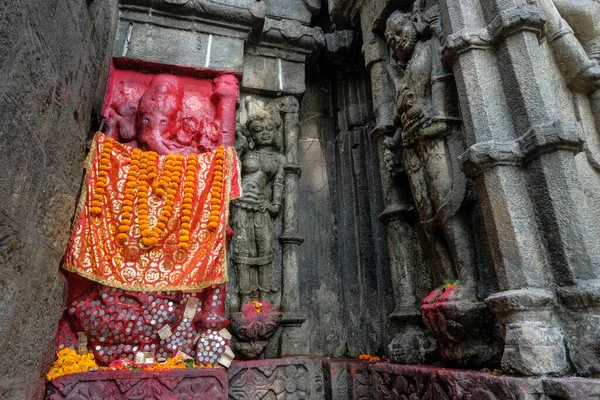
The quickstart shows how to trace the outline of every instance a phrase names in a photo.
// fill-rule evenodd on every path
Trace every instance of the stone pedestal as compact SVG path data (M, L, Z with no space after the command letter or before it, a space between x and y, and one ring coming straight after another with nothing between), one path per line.
M597 376L600 372L600 339L598 333L600 329L600 287L597 282L576 286L559 288L557 292L559 300L562 306L559 317L563 322L570 359L577 373L582 376Z
M444 297L451 296L453 291L460 289L460 285L456 284L442 293L442 288L435 289L424 301L421 311L425 325L440 344L440 351L442 359L450 365L475 368L492 367L498 365L502 354L503 345L499 327L495 320L494 315L483 302L476 302L460 300L450 300Z
M562 333L558 330L553 314L554 296L549 292L542 289L523 289L503 292L492 295L485 300L500 322L504 325L504 335L505 347L502 359L502 369L507 372L525 375L535 375L558 374L564 372L567 367L566 357Z
M158 373L137 371L101 371L66 375L55 379L47 384L46 400L74 399L99 400L107 399L120 400L142 399L147 400L185 399L212 400L226 400L228 391L227 372L223 369L184 369Z

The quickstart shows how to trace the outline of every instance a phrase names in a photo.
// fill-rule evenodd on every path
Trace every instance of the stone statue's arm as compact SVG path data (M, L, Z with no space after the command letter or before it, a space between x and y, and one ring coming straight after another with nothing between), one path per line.
M540 0L539 4L543 8L546 15L546 28L548 41L556 58L559 67L568 85L573 89L577 91L588 91L595 90L600 83L600 66L591 60L580 42L575 36L571 27L563 18L552 0Z
M398 93L401 87L402 83L402 79L404 75L404 71L401 67L396 64L393 64L393 61L390 61L386 66L387 71L392 83L395 93Z
M453 74L443 68L440 57L438 57L440 45L439 40L436 36L431 39L431 52L432 56L431 71L431 104L432 108L431 123L423 128L423 135L431 137L440 136L444 136L452 132L453 124L460 122L460 117L458 109L458 96L456 90Z
M278 170L275 176L273 181L272 198L272 204L268 207L270 212L275 215L278 213L281 207L284 187L284 179L285 175L284 166L286 162L285 156L279 154L279 163Z

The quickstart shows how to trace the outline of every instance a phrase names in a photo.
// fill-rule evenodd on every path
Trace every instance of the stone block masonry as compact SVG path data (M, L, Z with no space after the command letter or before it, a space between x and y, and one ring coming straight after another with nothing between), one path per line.
M43 397L45 374L54 357L54 339L58 320L62 312L64 285L57 271L69 236L70 225L82 177L82 163L93 108L102 95L104 83L101 78L106 78L112 40L115 35L117 0L37 1L3 0L0 4L0 172L0 300L0 399L34 399Z

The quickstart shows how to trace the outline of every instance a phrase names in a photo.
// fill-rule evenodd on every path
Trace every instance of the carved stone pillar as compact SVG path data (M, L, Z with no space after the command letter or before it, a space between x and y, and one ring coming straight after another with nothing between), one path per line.
M484 212L487 233L492 246L494 263L502 292L489 297L488 303L505 327L506 349L502 360L503 370L532 375L566 372L567 364L563 339L553 315L554 294L541 289L554 282L560 286L573 285L577 280L597 278L597 248L587 222L582 218L586 213L579 187L573 154L580 151L582 142L581 126L562 115L552 93L540 45L547 17L541 8L522 2L513 3L495 2L484 10L475 6L466 8L454 0L442 1L447 39L445 54L453 64L470 148L462 157L464 170L475 179Z
M306 318L300 314L300 307L298 267L298 248L305 240L298 234L298 180L301 174L301 169L298 163L298 140L299 136L298 101L294 96L287 96L279 100L280 108L283 114L285 155L287 163L284 167L285 172L284 191L285 195L283 209L283 231L279 238L282 248L282 285L281 310L283 314L281 339L279 352L281 356L304 355L309 353L307 335L302 326Z
M379 154L380 170L385 208L379 218L385 227L389 251L389 257L396 307L390 316L398 325L398 331L387 348L391 361L409 364L418 364L430 362L437 349L436 341L428 336L423 325L419 308L421 299L427 293L420 289L430 287L429 278L424 266L421 250L417 238L415 224L416 212L412 204L409 187L399 187L387 167L385 161L385 149L383 143L386 137L392 136L395 130L393 123L393 92L386 68L388 57L385 42L371 32L371 18L368 7L363 7L361 11L361 24L363 32L363 50L366 65L371 77L373 104L377 124L370 137L376 144Z

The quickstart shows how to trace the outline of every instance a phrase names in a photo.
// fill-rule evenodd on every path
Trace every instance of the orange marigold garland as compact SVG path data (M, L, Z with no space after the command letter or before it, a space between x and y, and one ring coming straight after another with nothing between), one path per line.
M184 169L185 156L178 154L169 154L166 158L164 169L159 177L157 164L158 154L154 152L144 152L137 148L132 150L132 156L125 184L125 195L122 204L117 236L117 243L122 246L127 243L132 223L134 205L137 209L137 221L140 229L142 246L149 248L156 245L172 214L180 184L183 179L183 193L179 231L179 248L187 250L189 245L194 194L197 188L197 168L198 158L196 154L189 155ZM225 152L224 146L220 146L215 153L214 173L210 201L211 206L208 224L209 230L214 231L218 226L221 211ZM105 138L99 163L98 173L90 209L90 215L97 216L101 215L114 140L110 138ZM150 227L148 196L164 197L164 204L155 226Z
M191 154L188 158L185 173L182 206L182 211L184 210L191 213L193 201L193 197L196 185L196 174L197 158L196 154ZM191 225L190 226L191 217L188 215L182 215L179 235L179 247L185 250L189 247L189 236Z
M98 176L94 188L93 199L89 210L90 214L97 217L101 216L105 190L107 183L108 172L110 168L110 162L114 140L111 138L105 138L102 149L98 171Z
M211 209L208 226L210 230L214 230L218 227L218 223L221 211L221 203L224 157L224 147L222 144L216 151L213 184L211 190Z
M137 183L139 174L140 160L142 151L138 149L134 149L133 152L128 173L126 180L126 186L125 197L122 204L120 219L119 232L117 236L117 241L120 245L124 245L128 239L128 234L130 230L133 206L137 193Z

